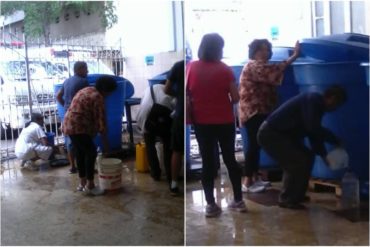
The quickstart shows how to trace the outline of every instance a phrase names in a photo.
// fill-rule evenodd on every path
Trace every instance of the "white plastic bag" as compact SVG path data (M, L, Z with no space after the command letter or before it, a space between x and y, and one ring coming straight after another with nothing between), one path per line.
M349 159L348 153L347 153L345 149L341 148L336 148L334 149L328 153L326 157L329 163L329 165L330 169L335 170L343 169L344 168L348 167Z

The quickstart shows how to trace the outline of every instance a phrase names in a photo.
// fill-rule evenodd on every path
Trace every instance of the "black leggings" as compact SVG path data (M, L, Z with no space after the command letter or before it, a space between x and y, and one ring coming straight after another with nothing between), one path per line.
M259 128L265 119L266 119L267 115L263 114L256 114L251 118L243 124L246 129L248 137L247 146L247 151L245 159L245 164L243 174L244 175L248 177L252 177L254 174L258 173L260 160L260 152L261 148L257 141L257 135Z
M202 183L207 203L207 204L211 204L215 203L214 192L214 177L217 160L215 153L215 148L218 142L221 148L223 160L228 170L229 177L231 182L234 194L234 200L238 201L242 200L241 183L241 171L235 157L235 125L234 124L210 124L194 125L194 129L199 146L202 159Z
M93 141L92 137L86 134L80 134L78 135L70 135L75 154L80 179L81 178L87 178L87 180L93 180L94 178L94 167L97 155L96 147Z

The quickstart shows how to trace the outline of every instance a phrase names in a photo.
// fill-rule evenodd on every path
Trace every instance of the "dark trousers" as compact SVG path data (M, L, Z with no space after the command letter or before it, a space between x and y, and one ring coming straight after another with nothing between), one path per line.
M159 179L161 175L161 171L158 157L157 152L155 145L158 136L163 144L164 166L166 171L166 175L168 182L171 182L171 134L169 129L167 133L156 133L152 132L148 133L144 133L144 139L146 147L146 151L149 164L150 168L150 173L153 178Z
M96 147L94 143L92 138L88 135L84 134L81 134L77 135L70 135L70 139L71 139L78 168L79 176L81 178L87 178L87 180L93 180L94 178L94 167L97 155Z
M260 126L266 118L268 116L264 114L256 114L243 124L246 129L248 138L247 145L247 150L245 160L245 164L243 172L243 176L244 175L248 177L251 177L259 171L260 159L260 154L261 148L257 141L257 133Z
M276 160L283 170L283 185L279 200L281 202L294 203L299 203L303 201L307 189L310 176L314 160L314 153L304 145L303 140L291 137L287 134L278 132L270 128L266 122L264 122L261 127L258 133L258 141L260 144L271 157Z
M211 204L215 203L214 192L213 194L214 186L214 176L216 168L217 158L215 154L215 146L219 143L221 149L223 160L228 170L229 177L231 182L234 194L234 200L238 201L242 200L241 183L241 170L235 159L235 124L218 124L200 125L196 124L194 127L196 138L198 142L202 159L202 183L207 203Z

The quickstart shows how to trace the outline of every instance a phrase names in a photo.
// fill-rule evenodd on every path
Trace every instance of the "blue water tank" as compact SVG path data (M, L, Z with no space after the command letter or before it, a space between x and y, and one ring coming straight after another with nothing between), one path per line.
M105 98L105 106L107 126L108 132L107 134L111 151L112 150L117 150L121 149L122 137L122 117L124 113L124 103L126 95L125 88L128 81L121 77L115 77L117 84L117 89L111 94ZM96 79L100 77L96 74L88 76L88 81L91 86L95 86ZM64 117L65 112L63 107L59 104L57 104L58 114L62 122ZM102 148L101 140L99 134L95 139L95 143L101 148ZM55 93L56 91L57 93L62 86L62 84L58 84L54 86Z
M300 92L323 92L329 87L334 84L342 86L347 91L347 102L335 111L324 115L323 121L323 125L333 131L344 143L345 148L349 154L349 164L360 180L368 180L369 174L369 88L366 82L365 67L354 61L345 61L343 62L309 63L295 63L293 64L296 81L300 88ZM312 174L313 177L328 179L340 179L343 175L345 171L338 171L334 172L327 168L320 158L316 158Z
M157 84L165 84L166 80L167 80L167 76L169 72L170 71L165 71L167 72L164 72L150 79L148 79L149 85L150 86Z
M186 140L186 167L189 168L190 166L190 139L191 127L190 125L186 125L185 142Z
M367 84L370 85L370 80L369 76L370 68L370 63L361 63L360 65L364 67L365 71Z
M125 81L125 99L131 98L134 94L135 90L133 85L130 81L123 77L111 75L105 74L88 74L87 79L89 84L95 84L96 80L101 76L108 76L112 77L117 81L115 82L121 81Z
M369 61L369 36L367 35L352 33L346 33L342 34L337 34L303 39L300 41L301 45L301 52L303 56L307 56L329 62L350 61Z

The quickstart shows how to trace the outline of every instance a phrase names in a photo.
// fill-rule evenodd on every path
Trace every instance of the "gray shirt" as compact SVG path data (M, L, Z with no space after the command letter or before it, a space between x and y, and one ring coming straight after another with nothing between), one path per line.
M89 86L87 79L76 75L75 75L65 80L61 89L62 91L63 89L63 93L64 103L65 101L64 108L66 112L71 103L73 98L77 92L85 87Z

